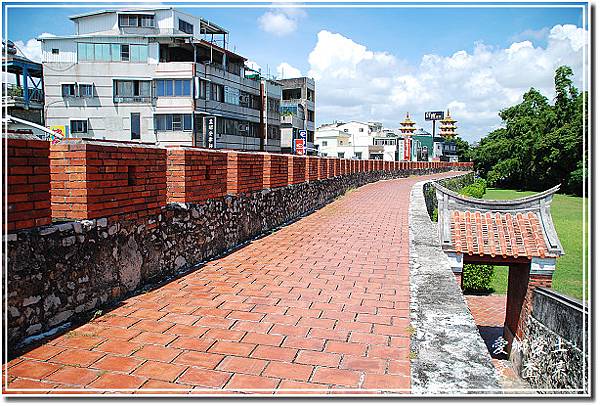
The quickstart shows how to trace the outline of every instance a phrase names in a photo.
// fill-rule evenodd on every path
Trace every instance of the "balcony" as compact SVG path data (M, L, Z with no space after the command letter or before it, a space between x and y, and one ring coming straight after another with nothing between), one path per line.
M42 108L44 101L44 95L42 89L30 88L27 89L29 102L29 106L24 95L24 88L13 84L6 84L6 93L3 98L4 104L10 107L23 107Z
M295 115L291 115L287 114L285 115L281 115L281 124L284 125L290 126L294 128L304 129L304 120Z
M150 96L114 96L112 101L116 104L138 103L151 103L152 101L152 97Z
M197 63L196 66L196 76L205 77L212 80L211 76L215 78L221 78L227 81L222 83L231 86L235 83L249 88L251 89L244 88L243 90L248 91L252 93L259 94L260 85L260 81L244 77L238 74L232 73L225 69L221 64ZM221 83L220 81L216 80L215 83ZM250 91L254 89L254 92Z

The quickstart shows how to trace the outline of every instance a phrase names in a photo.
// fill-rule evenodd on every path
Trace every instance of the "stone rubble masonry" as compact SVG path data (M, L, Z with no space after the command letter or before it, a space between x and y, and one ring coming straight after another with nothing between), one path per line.
M191 147L160 148L137 144L70 139L49 148L46 141L9 141L12 156L22 156L20 160L10 162L30 162L33 173L18 174L19 170L10 172L7 197L10 202L25 189L12 187L21 184L40 185L33 197L44 198L46 213L32 222L18 223L10 210L8 218L13 227L7 236L8 342L11 349L17 347L25 338L43 333L64 324L87 318L97 309L108 306L141 289L194 268L203 261L226 252L326 204L350 189L380 180L459 169L471 169L468 165L447 164L436 167L431 163L424 169L366 172L364 168L365 161L353 162L364 171L338 177L340 159L299 157L287 155L209 150ZM306 181L306 163L316 161L323 180ZM49 225L48 169L52 171L51 190L53 224ZM51 162L36 159L49 155ZM265 188L265 178L269 179L270 188Z
M70 139L50 147L50 166L52 218L60 219L120 218L126 220L142 218L159 213L161 208L166 205L167 175L167 150L162 148L154 148L141 144L129 144L113 142L92 142L76 139Z
M9 138L5 140L6 144L8 171L8 184L5 190L7 201L7 220L4 230L9 232L14 230L51 224L50 190L49 159L49 143L44 141Z

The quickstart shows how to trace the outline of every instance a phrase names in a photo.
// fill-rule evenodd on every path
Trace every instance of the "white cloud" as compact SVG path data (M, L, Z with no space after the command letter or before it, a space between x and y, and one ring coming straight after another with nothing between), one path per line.
M300 8L290 7L286 7L265 12L265 13L258 18L259 27L264 31L279 36L285 36L297 30L299 20L306 16L306 12Z
M286 62L283 62L277 66L277 78L279 79L294 78L301 77L301 71L298 69L292 66Z
M498 111L519 102L523 94L532 86L551 99L554 93L554 70L561 65L568 65L573 68L575 84L582 88L582 53L587 45L586 31L573 25L558 25L547 31L547 47L537 47L529 40L515 42L505 49L501 49L476 42L472 50L459 50L449 55L428 54L423 56L418 66L410 66L390 53L372 50L340 34L324 31L318 33L316 44L308 59L310 66L308 75L316 79L319 114L319 122L356 119L382 121L388 127L397 128L406 111L410 112L419 125L430 131L432 123L423 121L424 111L450 108L453 117L457 119L461 136L470 141L475 141L500 125Z
M17 47L18 53L25 57L30 59L35 62L42 62L42 43L34 38L32 38L26 41L28 42L19 41L15 41L15 46ZM45 32L37 38L44 38L55 37L55 35L48 32Z
M41 46L41 42L34 38L32 38L25 43L22 41L15 41L14 43L18 50L18 53L36 62L41 62L42 57ZM40 35L39 38L46 37L52 37L56 35L44 32Z

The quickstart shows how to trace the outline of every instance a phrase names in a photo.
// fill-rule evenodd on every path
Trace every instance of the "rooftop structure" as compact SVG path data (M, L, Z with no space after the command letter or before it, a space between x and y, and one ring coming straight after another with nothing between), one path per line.
M42 65L18 54L17 49L11 41L3 41L2 56L3 72L3 85L5 92L3 99L3 105L7 107L9 115L20 118L38 124L43 124L44 89L43 82Z
M214 23L171 7L155 7L100 10L70 17L75 24L75 35L41 38L48 106L47 125L59 128L68 136L73 136L112 140L150 142L162 145L188 145L245 150L279 150L279 132L271 129L271 136L264 136L270 127L262 127L263 110L269 104L261 102L261 79L254 77L246 77L246 58L228 49L228 31ZM272 95L279 93L269 86L268 93Z

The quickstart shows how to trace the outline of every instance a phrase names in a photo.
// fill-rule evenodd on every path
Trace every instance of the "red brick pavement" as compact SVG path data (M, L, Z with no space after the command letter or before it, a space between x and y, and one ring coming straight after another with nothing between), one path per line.
M464 295L477 326L503 327L505 319L506 297L505 295L489 295L485 296L473 295Z
M225 394L232 393L330 393L342 390L363 393L368 390L409 392L410 388L409 333L409 279L408 212L410 189L418 180L449 175L442 174L380 182L361 187L305 218L153 291L125 300L122 306L34 349L8 363L8 385L3 391L12 389L75 393L110 393L120 389L128 392Z

